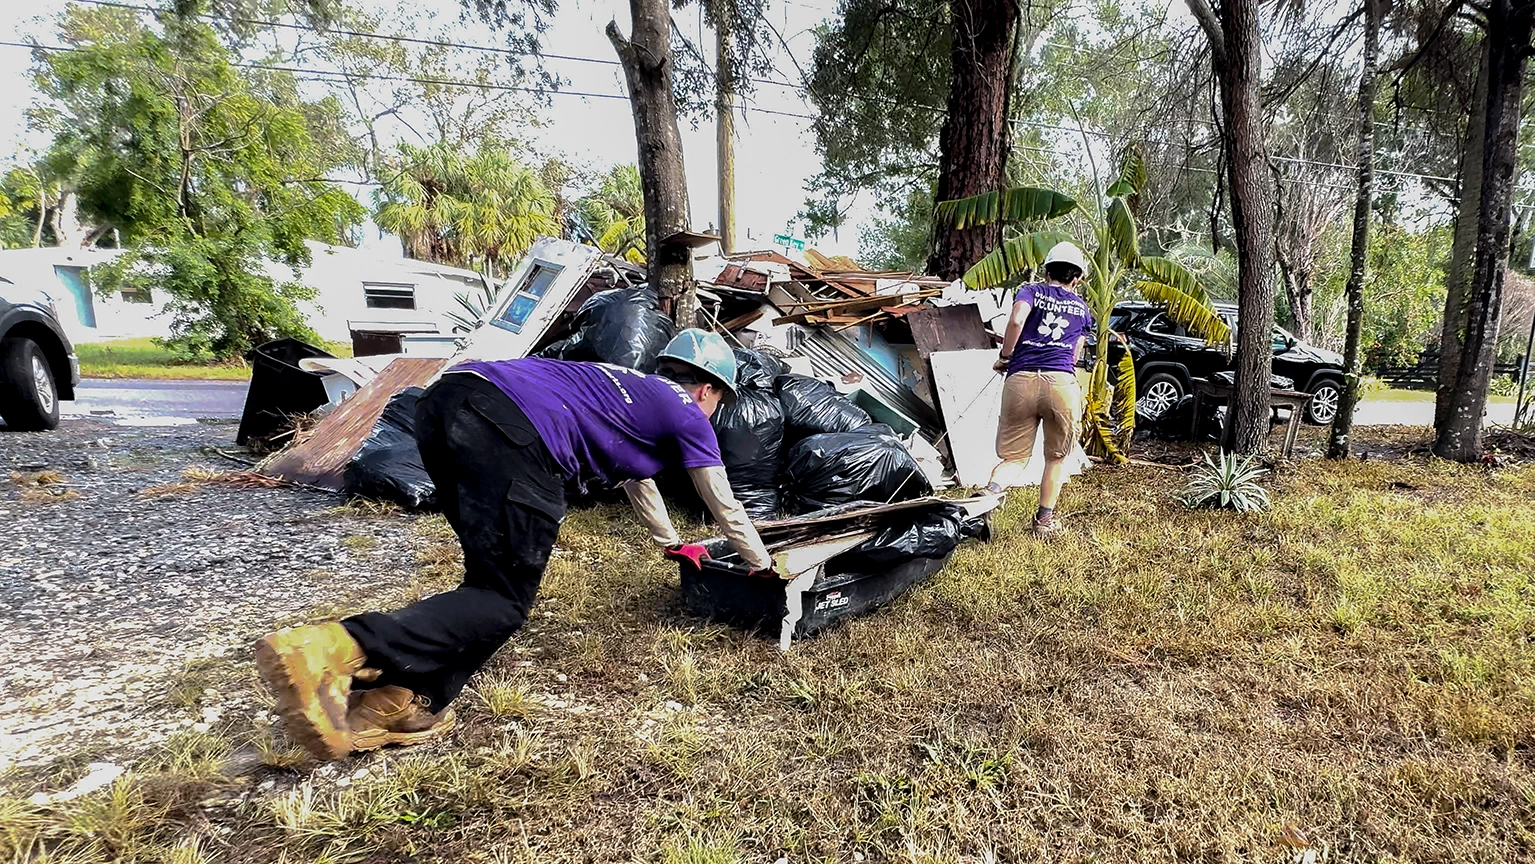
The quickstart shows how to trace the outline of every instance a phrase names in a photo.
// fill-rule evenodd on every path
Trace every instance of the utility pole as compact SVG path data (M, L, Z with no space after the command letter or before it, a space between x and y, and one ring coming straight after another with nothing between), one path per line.
M716 112L719 231L723 253L735 252L735 184L733 82L730 54L730 35L727 15L721 15L716 23Z

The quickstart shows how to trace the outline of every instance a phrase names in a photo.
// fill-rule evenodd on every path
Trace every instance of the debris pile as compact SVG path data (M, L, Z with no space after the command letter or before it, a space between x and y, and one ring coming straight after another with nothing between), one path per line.
M697 325L718 331L739 348L738 399L713 417L732 488L754 519L772 519L857 500L888 502L920 497L945 486L983 486L996 462L993 444L1002 388L990 365L1010 305L1005 291L976 292L956 283L911 274L865 271L850 260L807 252L803 262L770 250L721 255L701 234L678 238L690 251L698 305ZM339 360L282 345L284 381L302 374L310 403L324 390L323 419L303 439L263 462L261 470L287 479L391 500L408 507L431 506L431 491L414 475L420 459L407 444L408 409L392 401L404 388L426 386L449 365L465 360L535 356L607 362L653 372L656 356L675 332L668 307L646 286L644 269L575 242L546 238L535 243L478 322L445 357L439 341L404 339L404 355Z

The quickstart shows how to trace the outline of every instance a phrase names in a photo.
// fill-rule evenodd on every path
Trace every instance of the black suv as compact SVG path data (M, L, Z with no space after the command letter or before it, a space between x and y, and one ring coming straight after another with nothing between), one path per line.
M79 380L78 359L47 297L39 292L22 288L0 276L0 415L8 429L15 431L51 430L58 426L60 415L59 400L73 400Z
M1155 420L1191 391L1193 378L1208 378L1212 373L1235 369L1234 355L1226 344L1210 344L1192 335L1166 315L1160 304L1129 302L1117 305L1110 319L1110 329L1125 336L1135 361L1137 385L1137 413L1146 420ZM1296 389L1313 394L1305 410L1304 420L1315 425L1329 424L1336 413L1343 383L1343 359L1340 354L1310 345L1277 326L1273 330L1273 374L1294 380ZM1216 310L1236 334L1237 306L1230 304L1216 304ZM1111 345L1111 359L1118 361L1120 345Z

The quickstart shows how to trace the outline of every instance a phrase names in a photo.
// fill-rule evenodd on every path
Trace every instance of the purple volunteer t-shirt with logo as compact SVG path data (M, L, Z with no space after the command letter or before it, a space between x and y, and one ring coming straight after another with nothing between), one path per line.
M1022 301L1032 305L1008 366L1008 374L1024 371L1074 372L1076 344L1091 320L1090 312L1084 300L1072 290L1058 285L1041 283L1021 286L1015 297L1015 304Z
M589 482L608 485L654 477L669 465L690 468L722 466L718 442L710 421L684 389L668 379L609 364L528 358L499 361L471 361L454 366L448 373L474 373L493 383L523 411L561 468L584 485Z

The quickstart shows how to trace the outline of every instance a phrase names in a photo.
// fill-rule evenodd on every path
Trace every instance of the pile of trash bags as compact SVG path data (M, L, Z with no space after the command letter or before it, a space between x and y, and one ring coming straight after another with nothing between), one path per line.
M609 363L634 369L649 374L655 371L658 356L676 333L670 317L660 311L655 293L646 287L612 289L594 294L578 309L573 324L574 334L550 345L541 352L541 356L552 359Z
M945 559L966 539L989 540L989 524L984 516L966 520L964 511L956 505L949 505L920 514L917 518L894 517L864 544L827 562L828 575L847 573L877 573L886 572L916 559Z
M792 373L782 360L766 352L738 349L737 399L718 408L712 419L733 493L754 520L770 520L860 501L886 503L931 495L932 487L921 467L898 436L824 381ZM614 363L648 371L671 336L671 323L655 309L653 295L644 289L616 289L595 295L578 311L575 335L548 348L543 355ZM435 487L423 468L414 435L415 404L424 390L412 387L392 398L366 441L344 470L346 493L391 501L411 509L435 508ZM661 479L663 490L697 513L701 505L688 485L673 477Z
M782 515L800 515L828 507L858 501L892 502L925 496L933 490L916 460L889 427L874 423L868 414L825 382L789 372L785 362L763 351L737 349L737 399L716 409L713 420L732 491L753 519L774 519Z
M436 509L435 485L424 469L415 436L415 412L424 388L410 387L392 397L368 437L344 469L344 490L347 494L390 501L411 509Z

